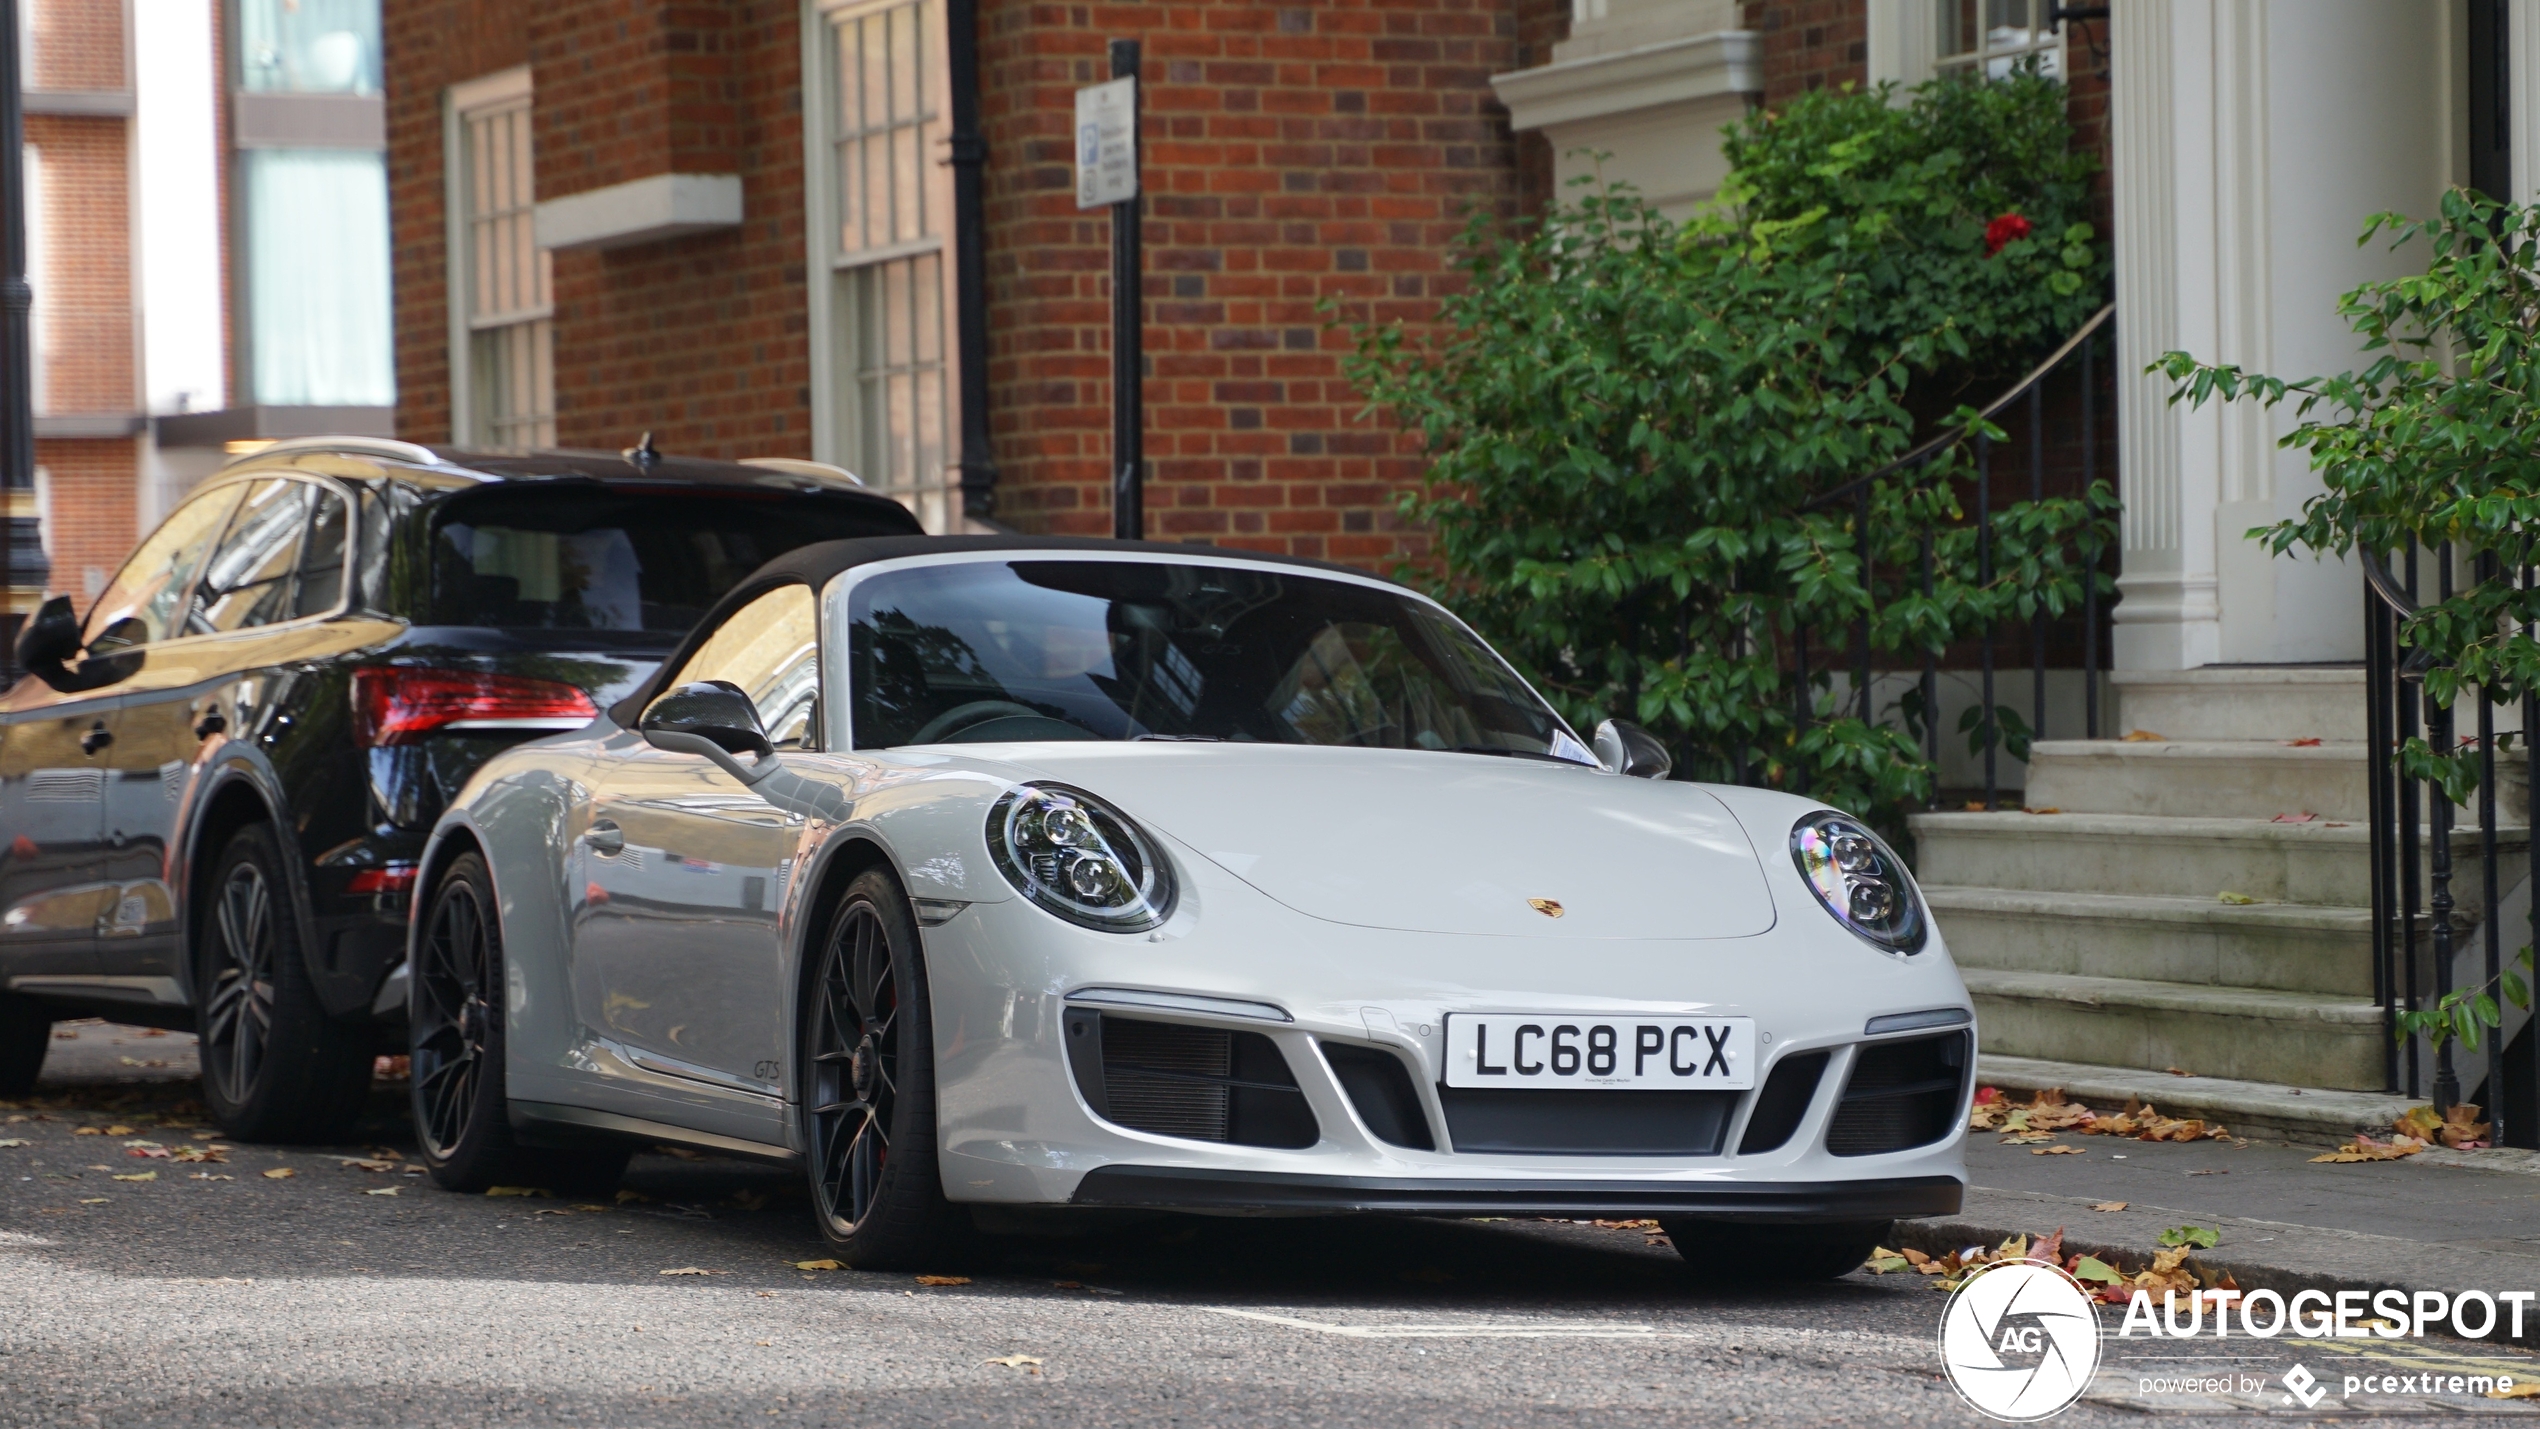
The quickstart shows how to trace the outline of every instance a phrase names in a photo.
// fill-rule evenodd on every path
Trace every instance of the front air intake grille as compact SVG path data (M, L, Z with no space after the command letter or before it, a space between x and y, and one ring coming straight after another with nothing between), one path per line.
M1430 1152L1436 1145L1410 1074L1399 1056L1376 1048L1336 1043L1322 1043L1320 1048L1357 1113L1371 1133L1386 1144Z
M1834 1156L1859 1156L1906 1150L1942 1140L1955 1131L1971 1057L1971 1033L1955 1031L1937 1036L1862 1044L1855 1052L1852 1069L1827 1132L1827 1150Z
M1831 1054L1823 1049L1784 1057L1772 1070L1757 1098L1738 1148L1740 1155L1756 1155L1778 1150L1790 1140L1811 1104Z
M1628 1090L1487 1090L1441 1087L1441 1099L1454 1151L1461 1153L1710 1156L1720 1153L1730 1116L1742 1093L1723 1091Z
M1319 1127L1279 1048L1262 1034L1110 1015L1071 1007L1065 1016L1068 1053L1077 1084L1098 1116L1125 1128L1176 1138L1278 1148L1310 1147L1319 1139Z

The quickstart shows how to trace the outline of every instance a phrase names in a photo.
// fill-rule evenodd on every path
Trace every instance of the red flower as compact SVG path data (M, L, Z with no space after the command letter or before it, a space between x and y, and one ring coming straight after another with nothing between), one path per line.
M2007 244L2027 237L2033 232L2033 226L2027 218L2016 213L2005 213L1991 220L1985 228L1985 245L1987 257L1993 257Z

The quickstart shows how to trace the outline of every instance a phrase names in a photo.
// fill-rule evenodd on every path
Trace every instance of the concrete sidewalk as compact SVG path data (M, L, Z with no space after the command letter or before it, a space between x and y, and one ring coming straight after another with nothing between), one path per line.
M2035 1147L2002 1145L1999 1133L1975 1132L1968 1147L1970 1188L1960 1216L1900 1224L1896 1235L1927 1254L2064 1228L2068 1250L2121 1257L2129 1268L2151 1259L2163 1229L2192 1224L2220 1232L2217 1247L2197 1253L2196 1263L2231 1274L2243 1290L2345 1290L2540 1290L2540 1157L2521 1151L2429 1152L2395 1162L2313 1163L2318 1147L2256 1142L2149 1143L2063 1132L2056 1142L2081 1147L2081 1155L2034 1156ZM2525 1317L2522 1343L2540 1346L2540 1306ZM2096 1211L2093 1205L2124 1201L2122 1211Z

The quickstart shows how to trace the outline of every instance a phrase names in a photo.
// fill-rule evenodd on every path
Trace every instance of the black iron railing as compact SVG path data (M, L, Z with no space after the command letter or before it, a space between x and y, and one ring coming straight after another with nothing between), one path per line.
M2424 582L2430 574L2435 601L2451 598L2462 576L2482 582L2508 578L2492 555L2483 554L2463 573L2449 545L2400 552L2395 572L2388 552L2363 551L2368 718L2374 981L2384 1025L2386 1090L2413 1098L2429 1094L2436 1108L2449 1108L2463 1099L2455 1038L2434 1039L2430 1088L2426 1087L2427 1037L2400 1037L2401 1015L2439 1006L2456 988L2455 957L2464 919L2453 890L2458 821L2465 811L2446 791L2434 766L2403 757L2410 742L2421 738L2427 751L2474 757L2478 784L2472 805L2482 877L2477 909L2483 984L2492 991L2506 965L2499 844L2497 709L2488 691L2466 684L2448 708L2426 694L2426 675L2438 667L2428 652L2402 644L2401 627L2420 607ZM2482 1030L2481 1045L2494 1144L2533 1145L2535 1127L2507 1125L2505 1029ZM2524 746L2540 724L2540 697L2525 696L2520 713ZM2540 845L2526 845L2522 874L2531 877ZM2464 702L2470 706L2474 731L2464 738L2458 729ZM2540 945L2540 899L2534 899L2531 939ZM2527 563L2512 577L2527 588L2534 576Z
M2103 307L2019 381L1980 410L1987 424L2018 410L2020 430L2006 434L2010 445L2024 445L2028 498L2041 501L2047 494L2051 451L2069 458L2061 467L2087 494L2101 475L2102 418L2100 348L2114 341L2113 305ZM1995 577L1995 441L1951 430L1867 475L1825 492L1806 504L1811 511L1852 506L1856 531L1869 527L1873 490L1877 483L1924 469L1972 442L1971 518L1975 533L1977 583L1988 586ZM2101 606L2098 577L2116 552L2096 535L2085 535L2078 645L2083 685L2083 738L2100 738ZM1995 807L2000 791L1999 757L2006 742L1999 718L1998 626L1980 631L1973 654L1980 673L1980 737L1985 808ZM2048 654L2053 621L2042 605L2029 620L2030 739L2045 738L2048 725ZM1849 652L1856 717L1867 724L1878 717L1872 691L1877 677L1871 630L1876 611L1866 607L1853 624ZM1945 650L1926 646L1920 654L1920 725L1926 756L1937 768L1941 757L1939 685ZM1809 636L1803 624L1795 633L1794 723L1805 734L1815 705ZM2077 441L2049 443L2049 400L2066 384L2061 396L2076 408ZM1935 532L1927 528L1921 535L1918 589L1926 600L1936 592ZM1873 593L1879 589L1864 541L1863 585Z

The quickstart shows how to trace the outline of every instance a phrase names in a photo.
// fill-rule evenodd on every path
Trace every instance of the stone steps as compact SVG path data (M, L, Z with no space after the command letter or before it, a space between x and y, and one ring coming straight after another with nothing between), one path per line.
M1961 972L1976 1005L1983 1053L2158 1072L2174 1066L2198 1076L2354 1091L2377 1090L2384 1084L2383 1014L2368 998L2147 979L1963 967Z
M2213 902L2225 890L2270 903L2368 908L2370 897L2370 829L2364 822L2318 819L2294 825L2247 819L2064 812L2052 815L2011 812L1922 814L1911 817L1918 877L1930 885L2142 895ZM2475 827L2455 832L2453 893L2458 907L2476 912L2485 885ZM2518 881L2530 840L2527 828L2500 829L2497 844L2505 886Z
M2371 917L2368 909L2274 904L2235 908L2208 900L2151 896L1924 885L1923 892L1961 969L2143 979L2155 982L2367 999L2373 993Z
M2347 1091L2202 1076L2175 1076L2165 1073L1984 1053L1978 1059L1979 1081L2017 1097L2054 1087L2095 1110L2120 1110L2130 1098L2151 1104L2164 1114L2219 1122L2237 1135L2276 1135L2292 1141L2316 1145L2338 1145L2360 1130L2386 1138L2396 1118L2413 1104L2407 1099L2374 1091Z
M2328 742L2307 747L2270 741L2210 740L2041 741L2032 748L2023 802L2032 809L2163 817L2269 819L2282 814L2313 813L2323 820L2361 823L2369 815L2368 746L2360 742ZM2528 821L2527 762L2519 750L2498 758L2499 821L2519 825Z
M2124 722L2114 735L2141 728L2173 740L2285 740L2308 737L2359 742L2368 738L2366 688L2361 665L2313 667L2253 667L2211 666L2181 671L2116 671L2109 676L2122 704Z

